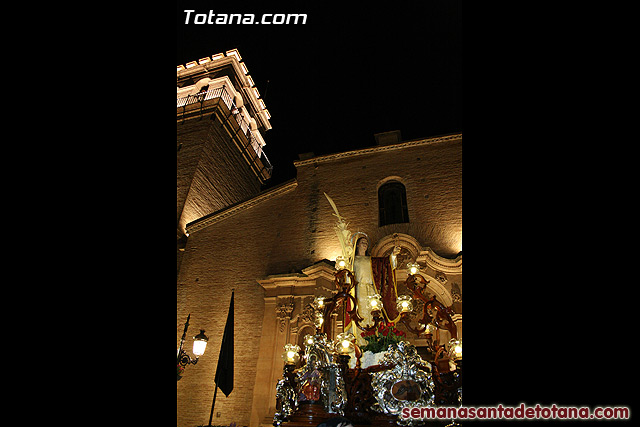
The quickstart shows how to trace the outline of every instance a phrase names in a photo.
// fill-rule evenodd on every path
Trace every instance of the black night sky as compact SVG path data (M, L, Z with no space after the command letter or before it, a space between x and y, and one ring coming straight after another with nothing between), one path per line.
M462 131L462 22L460 1L437 0L425 2L408 2L400 7L396 3L382 2L356 4L339 8L310 6L301 2L284 7L274 3L249 7L236 4L223 6L217 3L186 1L178 2L177 20L178 34L176 65L235 48L239 50L271 114L273 129L263 134L266 143L265 152L275 168L268 187L295 177L293 162L298 154L311 151L318 155L344 151L375 145L374 133L400 129L404 140L433 136ZM185 24L185 9L193 9L197 13L254 13L259 18L262 13L307 13L307 24L259 25L207 25Z

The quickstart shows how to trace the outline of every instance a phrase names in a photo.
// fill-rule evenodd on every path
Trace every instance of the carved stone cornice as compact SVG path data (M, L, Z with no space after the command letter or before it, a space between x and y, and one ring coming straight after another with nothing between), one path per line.
M425 145L429 145L438 143L454 141L462 139L462 133L430 138L414 140L386 146L379 146L327 155L315 157L306 160L294 161L295 167L313 164L322 163L341 159L351 157L359 156L374 153L391 151L416 146Z
M293 297L297 300L312 295L318 296L319 295L330 296L334 290L334 274L335 270L332 265L322 262L320 262L302 270L305 273L294 273L271 275L257 281L265 291L264 297L265 302L274 298L281 298L287 296Z
M321 277L333 282L335 278L335 268L325 262L319 262L302 270L305 275L316 278Z

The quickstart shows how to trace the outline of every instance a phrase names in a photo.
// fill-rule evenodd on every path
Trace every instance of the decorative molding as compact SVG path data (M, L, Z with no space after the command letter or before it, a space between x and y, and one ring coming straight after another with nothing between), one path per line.
M244 202L239 203L221 211L216 212L198 219L187 224L186 227L186 231L190 234L203 229L238 213L253 207L263 202L291 191L297 187L297 181L294 179L287 183L258 195Z
M447 277L445 273L440 271L436 271L435 278L441 282L443 284L447 281Z
M302 311L299 316L297 320L298 320L299 324L306 325L308 324L313 325L314 321L314 317L315 311L309 304L313 301L313 297L308 297L303 299L302 306Z
M280 299L276 307L276 316L279 321L279 332L282 333L284 332L287 321L291 319L293 311L295 307L295 300L293 296L285 297Z
M304 274L311 277L312 276L316 278L321 276L331 282L333 282L335 278L335 268L323 261L321 261L313 265L305 268L302 271Z
M398 257L398 269L406 269L406 263L415 260L419 255L421 251L421 247L417 239L409 235L401 233L393 233L384 237L378 241L371 251L371 256L380 257L390 255L395 246L400 246L402 249Z
M322 278L327 280L331 286L333 284L335 269L325 262L320 262L302 270L304 273L294 273L271 275L257 281L265 291L273 291L279 288L285 289L296 290L303 292L303 288L310 286L320 289L324 289L330 293L334 289L329 289L321 284L317 283L317 279ZM307 294L296 294L296 296L302 296ZM265 298L270 295L265 293Z
M420 264L425 265L429 267L437 272L436 277L440 283L444 283L447 279L446 274L462 274L462 255L458 255L455 259L444 258L438 255L429 247L423 249L417 240L412 236L401 233L394 233L386 236L379 240L371 251L372 256L382 256L389 255L394 246L400 246L402 249L399 256L398 270L406 270L406 262L414 260Z
M431 248L428 247L421 251L415 262L422 264L424 264L439 272L453 274L462 274L462 254L458 255L455 259L449 259L441 257L434 252Z
M281 298L277 306L276 305L277 318L282 319L290 319L295 305L294 296L287 297Z
M456 302L462 303L462 299L461 290L458 283L454 282L453 281L451 288L451 293L453 301Z
M356 150L315 157L305 160L293 161L296 167L333 161L345 158L359 156L369 154L396 150L415 146L426 145L454 141L462 139L462 133L443 136L404 142L397 144L385 146L379 146Z

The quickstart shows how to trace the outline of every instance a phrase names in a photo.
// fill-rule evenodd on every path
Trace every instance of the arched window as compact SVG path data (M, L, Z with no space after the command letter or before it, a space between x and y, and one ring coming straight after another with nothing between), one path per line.
M389 181L378 188L379 219L379 226L398 223L405 223L409 222L405 185L397 181Z

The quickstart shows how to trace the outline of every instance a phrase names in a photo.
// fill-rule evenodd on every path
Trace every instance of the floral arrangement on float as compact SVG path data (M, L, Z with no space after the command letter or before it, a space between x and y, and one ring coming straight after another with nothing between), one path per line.
M406 333L398 329L393 322L381 322L377 328L362 332L361 335L368 343L361 348L362 353L361 362L361 366L363 369L371 366L378 365L383 358L389 348L393 344L397 344L406 337ZM352 358L354 367L355 367L355 358Z

